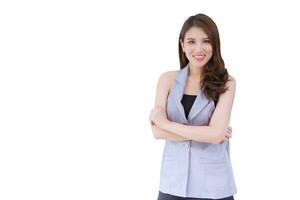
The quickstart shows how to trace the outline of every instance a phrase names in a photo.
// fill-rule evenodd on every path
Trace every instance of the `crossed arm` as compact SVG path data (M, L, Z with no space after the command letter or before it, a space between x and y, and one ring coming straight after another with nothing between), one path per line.
M226 92L220 95L218 103L211 117L209 125L205 126L192 126L180 124L181 123L172 122L166 119L159 123L151 122L151 126L154 137L158 139L181 140L192 140L209 143L218 144L226 138L227 134L227 128L229 124L231 113L233 103L235 94L236 83L234 78L230 76L229 80L226 84L227 90ZM167 95L164 96L165 92L161 88L162 84L166 85L166 83L162 75L157 86L156 106L160 107L165 111L165 104L161 102L166 102Z
M152 126L151 124L152 131L154 138L159 139L163 139L179 141L190 140L190 139L183 136L178 135L174 133L164 130L160 128L154 124Z
M219 137L218 133L211 127L207 126L195 126L183 125L179 123L173 122L169 122L170 124L168 128L167 129L173 130L172 132L162 129L155 125L151 125L152 130L154 138L159 139L164 139L178 141L192 140L202 142L210 143L214 144L218 144L225 140L229 140L224 136L231 137L231 132L229 133L221 133Z

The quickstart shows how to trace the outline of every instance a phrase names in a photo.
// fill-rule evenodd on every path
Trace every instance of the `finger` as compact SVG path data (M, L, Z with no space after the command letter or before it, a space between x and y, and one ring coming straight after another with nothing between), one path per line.
M229 133L232 133L232 130L231 129L227 129L228 134Z
M232 134L231 130L227 130L227 132L226 133L230 135Z
M230 138L231 138L231 134L227 133L225 136L225 137Z

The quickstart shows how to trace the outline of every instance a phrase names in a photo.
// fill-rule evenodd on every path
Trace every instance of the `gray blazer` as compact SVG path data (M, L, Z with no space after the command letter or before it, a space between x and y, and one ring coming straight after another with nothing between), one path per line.
M230 160L229 141L223 142L219 144L212 144L190 140L184 141L178 141L166 140L162 159L160 177L160 184L159 188L161 192L183 197L206 198L211 198L216 199L223 198L234 195L237 192ZM200 90L191 109L187 120L183 108L181 101L189 72L189 64L182 69L178 70L167 100L167 116L170 121L188 125L208 125L212 114L215 108L214 101L207 99L204 95L202 90Z

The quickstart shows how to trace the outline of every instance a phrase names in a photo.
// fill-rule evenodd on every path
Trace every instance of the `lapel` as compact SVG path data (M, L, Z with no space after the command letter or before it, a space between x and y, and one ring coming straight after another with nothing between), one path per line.
M207 99L203 93L202 89L200 89L194 102L191 109L187 120L185 116L184 108L181 102L186 84L189 72L189 65L186 65L186 66L178 71L177 70L176 78L174 82L172 95L175 101L176 106L179 111L179 112L183 119L187 122L193 120L193 119L197 114L203 110L206 105L211 101Z

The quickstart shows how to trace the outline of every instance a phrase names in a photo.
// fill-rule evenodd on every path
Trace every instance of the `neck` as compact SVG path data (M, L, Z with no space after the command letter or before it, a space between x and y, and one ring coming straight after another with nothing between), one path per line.
M201 73L202 69L202 67L197 67L189 65L189 77L192 79L196 80L200 80Z

